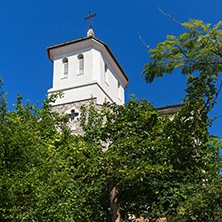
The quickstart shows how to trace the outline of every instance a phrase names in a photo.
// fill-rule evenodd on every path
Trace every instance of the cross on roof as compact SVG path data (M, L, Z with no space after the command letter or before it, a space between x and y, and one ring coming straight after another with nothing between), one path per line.
M72 120L76 119L74 118L76 117L80 114L78 113L76 113L75 110L71 110L71 114L69 114L70 119Z
M96 14L91 14L91 11L89 11L89 16L83 19L85 20L83 21L90 20L90 28L92 28L92 18L98 15L95 13Z

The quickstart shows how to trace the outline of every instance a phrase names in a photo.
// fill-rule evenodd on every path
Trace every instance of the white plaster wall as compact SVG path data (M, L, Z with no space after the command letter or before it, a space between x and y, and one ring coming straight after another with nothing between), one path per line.
M124 90L123 86L120 80L117 76L112 68L112 64L110 64L101 54L100 62L101 66L100 71L101 81L100 83L101 85L104 89L117 104L121 105L125 103L125 99ZM108 78L108 84L105 80L105 63L107 64L108 68L107 72ZM118 82L120 82L120 89L121 93L120 94L120 99L119 97L118 86Z
M64 98L56 100L56 105L62 104L89 99L93 96L97 98L97 103L101 104L105 101L115 102L120 105L125 103L124 89L123 84L115 73L114 68L111 68L116 66L115 62L111 59L106 60L105 58L99 50L93 47L89 47L84 49L80 49L76 51L62 54L54 57L53 78L53 88L48 90L48 94L55 92L64 91ZM79 64L78 55L81 54L84 56L84 73L80 75L79 72ZM68 58L68 74L67 78L64 78L64 69L63 58ZM107 73L108 77L108 85L105 81L104 77L105 67L105 62L108 67ZM118 81L121 85L118 90ZM120 93L117 91L120 90ZM96 83L98 84L91 84Z
M101 70L101 66L102 64L100 62L101 54L98 50L94 49L92 49L92 79L98 82L99 84L101 81L101 73L100 75L101 71L99 70Z
M122 85L121 85L119 90L118 88L118 82L120 82L121 83L114 71L112 69L108 62L108 61L105 60L100 51L96 50L97 49L92 49L92 76L93 74L92 79L98 82L100 85L112 99L112 101L116 102L116 103L121 105L122 104L125 102L124 93L124 89ZM108 78L108 85L105 81L105 63L107 64L108 68L107 72ZM120 90L120 93L117 91ZM121 95L120 97L118 96Z
M87 100L91 98L97 98L97 103L99 104L103 104L105 101L110 102L114 102L110 99L109 95L106 95L100 86L95 82L88 85L63 90L63 96L62 98L58 98L54 104L52 105L56 105L70 103L76 101L82 101ZM49 90L49 95L55 91Z
M55 57L54 61L53 74L53 90L57 90L81 85L81 84L85 84L92 81L92 50L93 49L89 48L88 49L82 50L67 54L65 54ZM84 58L84 72L83 74L79 74L79 61L78 56L79 54L83 54ZM67 78L64 78L64 69L63 58L68 58L68 74Z

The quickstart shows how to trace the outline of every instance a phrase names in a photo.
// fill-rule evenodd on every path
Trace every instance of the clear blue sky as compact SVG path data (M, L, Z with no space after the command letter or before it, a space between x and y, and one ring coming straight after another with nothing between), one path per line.
M108 44L129 78L130 82L126 92L126 102L129 94L134 94L139 98L143 97L148 100L156 106L160 106L178 103L180 103L180 99L184 96L185 80L177 73L159 80L155 80L151 85L147 85L140 74L143 70L144 64L148 62L149 58L146 47L139 41L138 32L146 44L155 47L157 43L165 40L166 35L172 34L177 36L185 31L184 29L165 16L160 13L155 3L159 5L163 11L171 15L180 22L184 22L191 18L196 19L200 19L205 22L214 24L222 19L221 13L222 5L222 0L188 0L184 1L172 0L105 0L83 0L79 1L75 0L9 0L0 2L0 44L1 53L0 66L0 74L5 82L4 90L8 93L7 100L11 109L18 93L22 95L25 102L28 98L33 104L37 101L42 102L48 90L52 85L52 64L47 56L46 47L82 37L86 36L89 25L88 21L83 20L88 14L90 10L98 15L93 20L93 26L96 37ZM219 118L210 131L222 138L222 118ZM210 116L218 116L222 114L222 95L220 95L216 106Z

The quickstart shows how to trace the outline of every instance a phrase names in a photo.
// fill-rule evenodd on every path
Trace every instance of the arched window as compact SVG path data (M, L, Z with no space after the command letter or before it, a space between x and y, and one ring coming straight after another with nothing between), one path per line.
M80 54L78 55L79 65L79 74L83 74L84 72L84 58L82 54Z
M118 82L118 97L121 101L121 85L119 81Z
M104 80L108 85L108 67L106 63L105 62L104 69Z
M62 63L63 61L64 71L64 77L68 77L68 59L67 58L63 58Z

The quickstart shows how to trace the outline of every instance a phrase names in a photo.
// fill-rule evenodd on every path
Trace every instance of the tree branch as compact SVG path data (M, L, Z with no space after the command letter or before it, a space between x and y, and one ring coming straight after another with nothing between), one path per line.
M217 93L216 94L215 99L214 97L213 101L208 105L211 106L215 103L222 88L222 82L221 80L220 86ZM206 102L204 107L200 110L200 117L207 106L208 102L209 104L210 99L208 98L207 102ZM218 119L220 117L219 115Z
M142 39L139 33L138 31L138 33L139 37L142 43L150 50L151 50L153 49L149 47L151 46L145 44L145 43Z
M210 51L222 57L222 54L221 54L219 49L216 49L216 51L213 50L208 48L209 47L207 47ZM212 39L210 38L208 39L214 48L214 45L216 48L216 45L213 41L212 43ZM220 42L217 43L220 44ZM215 41L216 41L216 40L215 39Z
M221 117L222 117L222 113L221 115L217 116L214 121L215 121Z
M181 23L175 19L170 15L163 12L160 7L156 4L156 5L161 13L164 15L168 17L178 24L182 26L189 32L190 32L190 30L182 25L182 23Z

